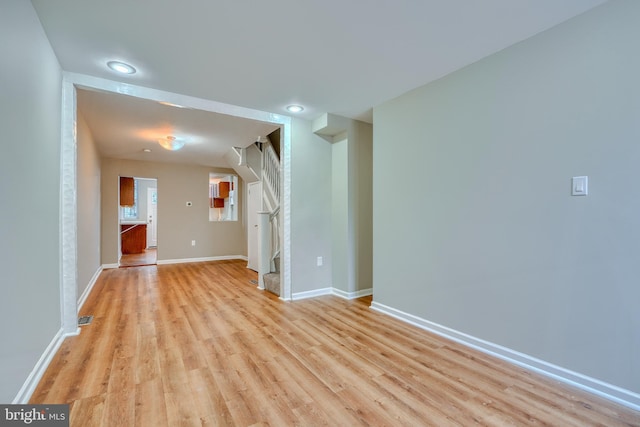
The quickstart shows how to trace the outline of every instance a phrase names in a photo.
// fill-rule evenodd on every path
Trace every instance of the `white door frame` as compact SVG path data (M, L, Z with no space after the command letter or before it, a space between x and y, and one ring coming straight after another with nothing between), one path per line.
M77 317L78 304L77 299L77 166L76 135L77 113L76 87L123 94L158 102L166 102L194 109L224 114L281 125L282 129L281 172L282 193L281 210L283 225L282 258L282 280L281 299L291 300L291 267L290 263L291 229L290 203L291 185L291 121L290 117L189 96L109 80L65 71L63 75L62 88L61 159L61 214L60 218L61 242L60 283L62 332L65 336L78 334ZM117 224L109 224L109 227L117 228Z
M255 271L259 271L260 246L258 239L258 225L259 221L258 212L262 210L262 185L261 180L247 184L247 251L248 261L247 268L251 269ZM252 195L258 195L257 203L253 204L250 200ZM252 245L252 234L255 238Z
M156 183L156 187L147 187L147 212L146 216L148 232L147 235L147 247L157 247L157 194L158 192ZM152 195L155 191L156 195L155 211L153 216L150 215L151 206L155 206L152 202ZM155 239L149 238L151 237L155 237Z

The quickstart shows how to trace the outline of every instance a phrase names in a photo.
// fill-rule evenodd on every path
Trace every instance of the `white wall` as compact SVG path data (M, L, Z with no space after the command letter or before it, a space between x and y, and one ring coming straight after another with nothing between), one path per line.
M9 403L13 400L37 361L60 328L60 243L59 234L61 83L61 70L30 2L21 0L3 0L0 17L0 127L3 132L3 144L0 159L0 196L3 202L0 211L1 278L0 323L2 342L0 346L0 402Z
M77 236L78 289L77 296L81 296L101 266L100 241L101 224L100 183L101 174L100 165L100 156L91 133L81 113L77 113L77 225L78 229Z
M637 276L640 259L640 188L636 184L640 163L640 1L622 0L607 4L424 87L415 90L374 109L374 301L638 393L640 389L640 288ZM586 197L570 197L570 178L577 175L589 175L591 193ZM397 209L390 209L388 199L399 204Z
M292 121L291 166L291 275L292 294L331 287L332 283L331 221L331 144L311 132L311 122L295 118ZM321 268L316 265L317 256L322 256L324 264Z

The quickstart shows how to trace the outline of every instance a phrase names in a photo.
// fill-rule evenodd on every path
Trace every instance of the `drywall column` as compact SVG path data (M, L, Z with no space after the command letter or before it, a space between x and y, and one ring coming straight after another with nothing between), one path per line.
M331 148L332 152L331 187L331 242L333 262L332 275L332 287L347 292L352 291L355 287L355 280L353 260L353 222L349 214L352 210L349 205L350 186L354 185L349 175L349 141L346 132L335 137Z
M355 296L370 294L372 290L372 189L373 126L370 124L359 121L351 121L349 132L349 144L350 210L353 227L351 231L352 239L353 262L355 267L354 276L354 287L348 292L355 292ZM387 196L391 210L398 202L392 193Z
M329 114L325 114L314 122L314 132L333 142L332 147L331 197L332 211L332 256L333 260L332 281L335 290L347 297L354 297L371 293L372 259L372 128L370 124Z

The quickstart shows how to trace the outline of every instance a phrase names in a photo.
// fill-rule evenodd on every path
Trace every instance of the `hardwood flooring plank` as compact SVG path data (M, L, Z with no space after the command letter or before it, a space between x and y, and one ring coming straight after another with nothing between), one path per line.
M160 371L160 364L158 350L157 340L155 335L156 331L154 323L139 323L136 336L136 346L137 350L134 359L134 363L135 369L134 376L136 384L138 384L158 378Z
M370 309L371 296L351 301L329 296L287 303L249 282L258 276L238 260L140 267L102 271L81 312L94 315L94 322L62 344L32 396L31 403L70 403L72 426L380 426L501 426L505 425L566 426L640 426L639 413L468 348Z
M107 393L117 393L126 390L133 390L135 383L135 360L133 356L129 357L114 357L111 368L107 391Z
M106 395L96 396L75 400L70 408L69 418L71 426L94 427L106 426L110 424L105 424L103 419ZM74 420L82 420L81 424Z
M167 409L166 398L161 379L157 378L152 380L141 383L135 384L135 426L146 426L169 427L167 415ZM72 425L82 426L82 418L72 418Z
M134 385L124 388L121 391L106 393L104 407L102 418L102 425L106 427L128 427L134 425L135 421L135 387Z
M228 408L223 395L218 385L210 371L206 367L188 372L189 382L195 406L197 411L201 418L203 425L227 426L232 425L232 416Z

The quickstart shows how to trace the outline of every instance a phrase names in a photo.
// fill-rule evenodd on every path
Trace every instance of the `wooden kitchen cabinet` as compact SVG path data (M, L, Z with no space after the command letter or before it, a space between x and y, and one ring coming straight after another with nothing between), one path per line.
M134 206L134 178L130 177L120 177L120 206Z
M223 181L218 183L218 198L225 199L229 197L229 192L231 188L231 184L232 183Z

